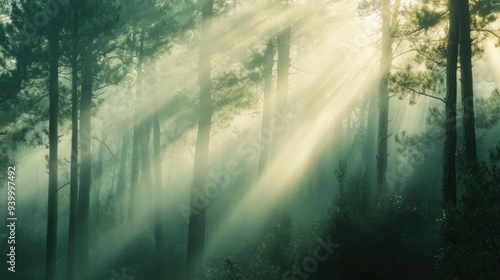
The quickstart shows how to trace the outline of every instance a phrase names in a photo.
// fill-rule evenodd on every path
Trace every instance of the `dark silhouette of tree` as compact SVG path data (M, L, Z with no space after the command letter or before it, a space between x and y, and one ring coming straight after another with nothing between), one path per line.
M159 274L165 274L164 263L164 257L163 248L164 244L163 237L163 214L161 210L162 208L163 200L161 168L161 162L162 156L160 136L160 128L159 113L155 113L153 124L153 128L154 156L154 164L155 184L154 188L155 196L155 208L154 206L155 223L154 234L156 250L157 272Z
M81 75L82 79L80 105L80 145L81 149L79 194L78 195L78 253L79 257L78 266L78 275L84 279L88 279L89 261L89 217L91 182L91 110L93 83L93 67L95 59L92 52L90 44L87 44L81 55L82 66Z
M120 7L113 0L103 1L86 0L79 2L78 11L78 37L79 43L78 48L80 60L81 85L80 100L80 127L79 131L80 151L80 170L77 209L77 254L78 260L77 275L78 279L88 279L92 278L90 266L89 244L90 240L89 229L89 215L91 199L90 197L92 181L91 135L92 131L91 121L92 117L92 101L95 91L101 87L119 82L124 77L114 73L115 68L109 65L110 60L106 59L115 50L115 46L110 42L119 35L119 13Z
M262 122L261 133L261 141L264 142L263 138L274 137L273 133L271 130L272 108L272 74L274 63L275 48L274 44L274 40L269 40L267 43L263 58L263 77L264 81L263 96ZM269 144L262 144L262 149L260 153L258 175L262 176L269 160L269 153L270 149ZM271 133L271 135L266 135L266 133Z
M132 3L128 3L123 6L124 22L126 31L124 36L131 56L135 59L136 85L136 103L132 142L131 193L129 200L129 218L133 220L137 213L137 205L142 197L137 190L139 184L145 188L140 192L146 199L153 199L154 189L154 184L150 152L151 133L153 126L154 118L151 113L145 109L148 105L147 101L155 87L149 83L145 74L149 62L163 52L169 51L174 40L193 25L192 7L189 5L189 1L181 1L173 3L151 0Z
M393 59L393 51L392 47L394 40L393 33L397 24L397 15L399 12L400 1L398 0L392 6L390 0L383 0L381 9L382 29L382 35L381 46L382 52L380 66L380 72L381 78L379 84L379 96L378 100L379 112L378 126L377 169L377 194L379 197L384 195L387 191L388 152L388 140L390 136L388 131L389 119L389 97L390 91L388 81Z
M126 179L127 161L129 146L129 137L128 128L127 126L127 130L125 133L122 137L122 145L120 155L120 162L118 174L118 177L116 185L116 195L119 200L124 197L123 196L127 188L126 187Z
M131 186L129 209L129 220L133 220L137 215L139 200L140 196L137 194L141 193L138 189L139 178L142 173L144 177L151 179L151 177L144 174L146 171L145 165L149 166L149 154L147 150L145 150L148 146L145 134L150 132L150 127L147 122L143 120L144 116L140 112L140 106L136 109L135 116L136 122L134 126L133 136L132 161ZM142 84L143 82L143 61L144 31L139 31L138 46L133 50L137 59L136 74L137 72L136 91L136 96L140 103L143 98ZM135 30L132 39L134 40L136 36ZM151 184L145 186L151 188ZM147 183L151 183L150 179ZM148 134L147 139L150 139ZM147 190L143 190L144 193Z
M456 112L457 92L457 70L459 47L459 8L458 1L454 0L449 0L449 25L447 53L446 88L446 106L445 137L443 171L442 196L443 208L446 214L457 204L457 184L456 161L457 135L457 116ZM456 242L452 229L456 224L452 224L454 221L449 220L443 230L444 244L455 244Z
M459 0L459 5L458 12L459 30L460 54L461 89L463 117L464 149L465 158L469 165L477 163L476 131L475 122L474 97L473 84L472 57L471 23L470 9L468 0Z
M48 200L47 225L47 242L46 279L56 279L57 264L57 249L58 197L58 146L59 138L58 133L59 111L59 61L60 53L59 46L60 42L59 37L60 28L57 21L53 20L47 35L49 47L49 98L50 102L49 115L49 173Z
M207 180L208 158L209 145L212 113L211 102L211 60L212 56L211 39L211 29L213 17L214 0L204 0L202 6L202 18L200 40L200 47L199 64L198 81L200 89L199 110L199 120L197 136L191 196L188 231L187 258L188 279L194 279L195 275L203 271L203 265L205 246L205 192Z
M79 41L78 34L78 0L73 0L72 5L71 52L71 56L70 60L71 66L71 160L70 183L70 201L69 212L68 235L68 253L67 257L68 261L67 268L67 279L72 280L76 278L77 260L77 221L78 189L78 175L79 171L78 152L79 141L78 136L79 130L78 126L79 122L78 89L78 45Z

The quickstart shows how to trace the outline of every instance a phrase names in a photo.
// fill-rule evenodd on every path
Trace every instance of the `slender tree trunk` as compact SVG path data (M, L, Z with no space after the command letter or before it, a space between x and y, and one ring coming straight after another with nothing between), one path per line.
M78 248L80 259L78 265L78 269L79 279L88 279L89 263L89 210L91 183L91 105L93 81L93 73L92 68L93 60L91 52L88 48L82 55L82 78L80 108L80 131L81 151L80 182L78 200Z
M459 0L449 0L449 32L448 36L447 69L446 113L445 134L442 193L443 210L447 220L442 232L443 239L443 243L450 248L444 256L444 261L448 263L452 262L456 253L456 235L453 229L459 226L453 217L448 214L449 210L457 205L457 185L456 162L457 136L457 78L459 47Z
M277 114L281 114L283 115L287 114L288 85L289 79L290 57L291 31L291 26L287 26L284 30L279 33L277 37L277 82L275 103L274 106ZM273 131L273 136L271 158L277 157L281 146L283 136L286 131ZM278 116L272 116L272 122L278 122Z
M95 207L96 218L100 215L100 197L102 182L103 167L104 155L106 137L105 133L101 133L102 138L100 139L97 160L95 164L95 168L93 178L94 176L93 191L93 204Z
M140 137L138 124L134 124L133 137L132 149L131 166L131 179L130 186L129 207L128 220L131 221L136 217L137 213L137 193L139 173L140 168L139 159L140 150L139 149L139 141Z
M163 204L162 197L163 197L161 177L161 153L160 132L159 117L158 112L154 118L154 135L153 139L154 145L155 176L155 239L157 267L159 268L159 273L163 274L166 272L162 269L163 265L163 241L162 218L162 209Z
M151 123L150 117L142 122L141 128L142 132L141 138L141 168L142 166L141 175L141 183L145 188L143 192L150 194L153 186L152 179L152 175L149 148L150 150L151 127L152 121Z
M276 127L276 124L280 122L278 114L286 116L288 112L288 99L289 79L290 57L290 53L292 30L291 25L287 25L277 36L277 74L276 95L272 120L272 127ZM271 145L271 154L270 159L274 160L278 157L284 142L284 136L288 128L284 127L278 131L279 130L274 129L273 134L273 139ZM284 216L288 215L288 205L291 201L291 196L286 194L276 206L276 217ZM276 221L269 220L274 224L270 224L271 227L275 225Z
M462 93L463 118L464 136L464 146L465 158L468 164L472 164L477 162L477 153L476 140L475 121L474 98L473 88L472 53L471 26L470 9L468 0L460 0L459 15L459 30L460 52L461 85Z
M388 140L389 136L388 132L389 112L389 96L388 77L389 75L393 57L392 50L391 21L392 13L390 0L383 0L382 13L382 43L382 54L380 68L381 78L379 84L379 96L378 100L379 110L378 128L377 167L377 194L379 198L387 192L387 180L388 158Z
M277 109L281 112L285 113L287 104L288 86L289 75L290 61L290 55L291 33L291 26L288 26L279 34L277 40L278 46L277 77L277 84L276 105Z
M271 39L267 44L265 52L265 57L264 74L264 86L263 109L262 118L261 141L262 149L260 153L258 173L261 177L267 165L269 157L270 143L267 141L271 141L274 133L271 129L271 121L272 113L271 115L272 106L271 102L272 88L272 71L274 63L274 45ZM270 139L264 140L267 138L272 138Z
M203 273L205 244L205 192L207 180L208 156L212 113L211 102L211 58L212 54L211 45L211 29L213 14L213 8L214 0L206 0L203 2L201 30L199 66L199 75L198 80L200 88L199 115L199 122L197 135L192 187L190 203L190 209L188 230L187 259L188 279L194 279L197 273Z
M57 237L58 195L58 126L59 104L58 70L59 68L59 37L55 28L50 31L49 38L50 57L49 66L49 94L50 104L49 113L50 117L49 124L49 172L48 195L47 228L47 253L45 278L49 280L56 279L57 267L56 269Z
M125 178L127 162L129 142L129 136L128 131L126 131L122 138L122 143L120 161L117 184L116 185L117 196L120 201L124 194L126 189L126 182Z
M374 91L369 98L369 103L368 107L367 120L366 137L367 135L366 144L365 155L367 160L365 164L366 168L366 172L365 174L367 181L367 186L370 186L370 191L372 194L372 196L378 192L374 188L376 180L376 172L375 172L377 164L376 160L377 156L376 154L377 148L377 117L376 119L377 111L377 97Z
M141 125L144 123L142 114L140 114L143 97L142 89L143 75L142 69L143 59L142 55L143 41L143 33L142 31L139 39L140 45L136 52L138 60L136 71L137 72L136 91L136 107L135 118L136 122L134 126L133 137L132 165L131 178L131 185L129 203L129 213L128 217L131 222L137 215L140 198L138 191L139 178L142 170L144 170L144 163L142 153L144 153L143 146L143 135L144 131Z
M458 13L457 0L449 0L449 10L450 16L448 42L447 65L447 82L446 105L445 143L444 148L443 186L442 184L443 200L443 206L445 209L448 204L456 205L457 198L456 175L456 158L457 136L456 104L457 100L457 80L458 48L459 44L458 39Z
M77 32L78 28L77 21L77 5L78 1L74 1L73 4L73 41L71 61L72 81L72 91L71 95L72 105L72 127L71 150L71 161L70 184L70 202L69 217L68 240L68 250L67 279L70 280L74 280L76 276L77 252L77 211L78 189L78 146L79 142L78 135L78 68Z

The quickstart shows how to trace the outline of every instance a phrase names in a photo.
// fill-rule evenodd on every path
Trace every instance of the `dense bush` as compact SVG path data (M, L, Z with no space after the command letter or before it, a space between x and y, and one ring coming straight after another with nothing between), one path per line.
M500 279L500 173L500 169L497 165L500 159L500 146L491 152L490 162L479 164L473 171L463 172L460 178L460 194L457 206L448 210L441 220L443 234L448 234L453 240L446 240L439 256L439 267L445 277L457 277L461 279Z

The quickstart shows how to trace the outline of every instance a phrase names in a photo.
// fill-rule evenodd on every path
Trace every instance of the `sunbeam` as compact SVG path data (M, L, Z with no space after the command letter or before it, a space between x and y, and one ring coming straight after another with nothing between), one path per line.
M348 0L261 0L35 1L8 0L0 7L0 209L1 216L7 224L0 232L0 255L4 256L0 279L94 280L119 279L173 280L402 279L498 279L498 223L499 179L500 72L498 43L499 9L492 1Z

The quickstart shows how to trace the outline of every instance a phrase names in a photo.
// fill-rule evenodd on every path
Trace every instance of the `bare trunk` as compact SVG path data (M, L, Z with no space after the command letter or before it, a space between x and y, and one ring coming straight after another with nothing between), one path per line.
M449 250L444 256L444 261L448 263L453 261L456 251L455 247L457 239L453 229L458 226L452 217L448 213L450 209L457 205L457 185L456 162L457 138L457 78L459 47L459 0L449 0L449 25L447 63L447 81L446 104L446 112L445 135L443 171L442 194L443 211L447 220L442 232L444 244L451 245Z
M449 9L450 17L448 41L447 66L447 82L446 105L446 118L444 154L443 181L442 189L443 195L443 206L445 209L448 204L456 205L457 198L456 175L456 158L457 136L456 104L457 100L457 80L458 48L459 44L458 39L458 13L457 0L449 0Z
M102 182L103 167L104 155L106 137L105 133L101 133L102 138L99 140L99 144L98 155L95 168L95 172L93 176L94 177L93 192L93 204L95 207L95 213L97 214L97 218L100 214L100 197Z
M135 118L136 122L134 126L133 135L133 147L131 163L132 164L131 177L131 184L129 202L129 213L128 218L131 222L137 215L139 200L138 184L142 166L141 166L140 162L143 164L141 155L143 151L141 150L143 135L142 137L143 130L141 126L142 122L142 114L140 114L142 98L142 82L143 78L142 67L143 60L142 55L142 50L143 34L141 31L140 45L136 53L138 60L136 71L137 72L136 93L136 107Z
M277 39L277 82L275 103L274 107L278 114L284 115L287 113L288 85L289 79L290 57L291 31L291 26L288 26L278 34ZM273 158L277 156L279 152L285 131L273 131L272 152L271 158ZM272 122L278 122L278 116L273 116Z
M77 258L77 212L78 190L78 147L79 143L78 134L78 66L77 33L78 27L77 22L77 1L74 1L73 5L73 41L71 62L72 78L72 91L71 95L72 101L72 127L71 150L71 161L70 184L70 202L69 217L68 240L68 251L67 280L74 280L76 276Z
M80 182L78 200L78 248L80 259L78 269L79 279L88 279L89 263L89 210L91 183L91 105L93 81L93 75L92 70L93 60L91 51L87 48L82 55L82 79L80 109L80 131L81 151Z
M392 47L393 39L391 33L391 19L393 15L391 9L391 0L383 0L382 15L382 40L381 44L382 52L380 67L381 78L379 84L379 95L378 102L379 108L378 131L377 164L377 193L378 197L383 196L387 191L388 148L388 141L389 135L388 131L389 113L389 94L388 79L393 58Z
M47 226L47 253L45 278L50 280L55 279L57 270L56 266L57 242L58 191L58 126L59 104L58 70L59 66L59 37L54 28L49 35L50 61L49 62L49 94L50 104L49 113L50 117L49 124L49 172L48 195Z
M143 192L148 194L152 193L151 190L153 186L152 179L152 175L149 150L150 148L151 122L149 118L144 120L141 126L142 133L141 138L141 168L142 166L141 173L141 182L144 188Z
M202 13L202 19L200 45L199 70L199 75L198 80L200 88L199 115L199 122L197 135L192 187L190 203L190 209L188 231L187 258L188 279L194 279L196 274L203 273L205 244L205 192L207 180L208 158L212 111L211 106L211 46L211 30L214 0L205 0L203 4Z
M128 215L128 220L131 221L134 219L137 213L137 192L139 173L140 168L139 161L139 140L140 138L138 125L136 124L133 131L132 155L131 160L131 178L130 187Z
M477 162L477 153L476 140L475 121L474 98L473 87L472 56L471 23L469 1L467 0L460 0L459 17L459 30L460 52L461 85L462 91L463 120L464 134L464 146L465 158L468 164L472 164Z
M274 133L271 129L271 112L272 106L271 102L272 88L272 71L274 63L274 46L272 40L267 43L267 47L265 52L264 73L264 86L263 107L262 118L261 141L262 149L260 153L258 173L261 177L267 165L269 157L270 143L272 139Z
M371 96L367 102L369 102L367 115L366 142L365 152L366 160L365 164L366 168L365 177L366 175L367 184L370 188L370 192L377 193L374 188L376 180L376 163L377 154L376 156L377 146L377 121L376 117L377 113L377 97L374 91Z
M120 161L117 184L116 185L117 196L120 201L122 199L126 189L126 182L125 178L127 162L129 142L129 136L128 131L126 131L122 138L122 143Z
M285 112L287 104L288 86L289 75L290 59L291 30L291 26L288 26L279 34L277 39L278 45L277 77L277 84L276 105L277 109L281 112Z
M155 230L154 228L155 236L156 255L157 266L160 274L164 274L166 272L161 268L165 265L163 262L163 241L162 218L162 207L163 203L162 198L163 197L161 177L161 153L160 132L159 117L156 113L154 120L154 140L153 138L154 146L155 177Z

